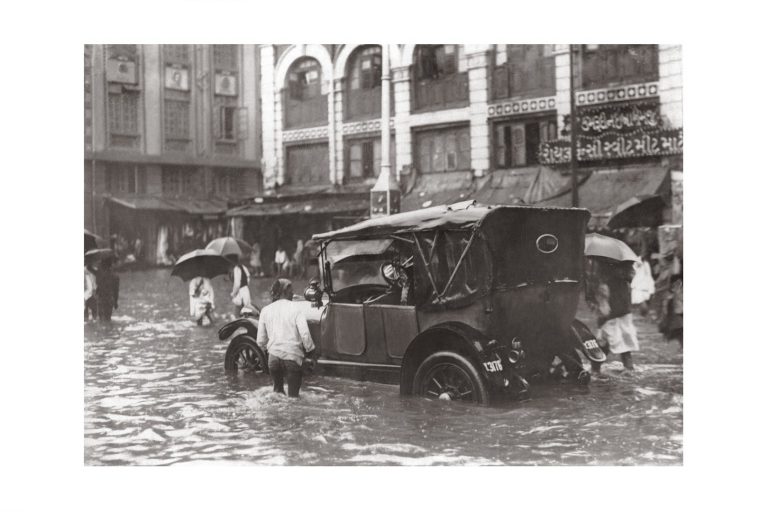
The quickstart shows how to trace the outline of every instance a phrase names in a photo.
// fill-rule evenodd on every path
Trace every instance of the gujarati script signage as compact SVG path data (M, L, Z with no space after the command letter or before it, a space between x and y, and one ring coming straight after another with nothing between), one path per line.
M578 116L579 134L587 136L599 136L610 132L621 133L629 133L639 130L656 130L662 128L662 124L658 101L651 102L645 101L625 104L590 107L583 107L579 108Z
M598 137L584 136L579 136L577 143L577 157L579 161L585 161L679 154L683 153L683 131L681 127L677 129L659 129L651 131L640 130L630 133L624 133L608 132ZM539 147L539 163L547 165L560 164L569 162L571 158L570 142L566 140L558 140L541 143Z

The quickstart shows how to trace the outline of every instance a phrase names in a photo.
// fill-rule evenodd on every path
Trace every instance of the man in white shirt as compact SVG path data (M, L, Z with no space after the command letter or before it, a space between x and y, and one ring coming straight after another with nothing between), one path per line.
M269 373L272 378L275 392L284 393L284 380L288 385L288 397L298 397L302 378L302 366L305 355L315 349L304 314L292 301L293 295L292 282L286 279L277 279L273 285L271 291L273 302L262 309L258 323L257 345L269 353L268 361Z

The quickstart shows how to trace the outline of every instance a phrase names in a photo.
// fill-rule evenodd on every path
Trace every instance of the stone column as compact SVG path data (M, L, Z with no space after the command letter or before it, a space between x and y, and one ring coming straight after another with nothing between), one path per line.
M330 164L332 169L331 176L331 183L343 183L344 165L343 117L344 87L344 78L335 78L333 84L334 123L329 122L329 158L331 148L330 144L331 138L335 141L335 173L333 163Z
M569 51L570 45L566 44L558 44L555 48L555 61L556 99L557 121L558 137L565 126L565 116L569 116L571 111L570 100L570 61L571 57ZM577 84L579 82L573 81Z
M407 66L398 67L392 68L392 81L394 89L395 112L394 117L396 161L396 175L399 181L401 169L405 166L412 166L412 161L411 134L409 121L411 106L411 91L410 68Z
M102 151L106 149L107 141L107 132L108 128L106 108L107 101L106 94L105 45L97 45L93 45L92 64L92 111L93 151Z
M678 128L683 126L682 91L683 84L682 77L682 50L680 45L658 45L659 67L659 90L661 115L671 127Z
M476 177L482 177L488 172L490 159L490 143L488 123L488 55L489 45L466 45L465 49L467 61L469 87L470 117L471 166Z
M261 79L261 103L262 107L261 124L262 148L263 152L262 161L263 185L264 189L274 189L278 180L278 147L277 132L280 128L281 118L277 111L279 104L279 87L277 92L274 81L274 47L270 45L261 45L260 49Z
M198 155L204 156L213 154L212 113L213 108L212 87L211 88L213 71L211 49L211 45L194 45L195 57L190 75L195 126L196 151ZM202 175L206 172L201 169Z
M239 78L242 84L241 91L241 104L246 110L248 131L247 136L243 142L244 146L244 157L248 160L257 160L259 157L258 152L259 122L259 109L258 84L260 71L258 67L259 61L259 55L256 45L244 45L242 51L242 64Z

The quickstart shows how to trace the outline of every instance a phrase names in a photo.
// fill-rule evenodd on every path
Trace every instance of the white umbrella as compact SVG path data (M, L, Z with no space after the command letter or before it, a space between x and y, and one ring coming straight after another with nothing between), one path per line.
M585 241L585 255L601 257L612 259L618 261L636 261L639 259L629 246L620 240L595 233L586 234Z

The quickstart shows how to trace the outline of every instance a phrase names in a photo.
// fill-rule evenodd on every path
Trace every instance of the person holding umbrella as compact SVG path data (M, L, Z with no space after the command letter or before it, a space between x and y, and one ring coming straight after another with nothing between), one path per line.
M603 349L619 355L626 370L630 371L635 370L631 353L640 349L631 309L631 283L635 273L634 265L638 258L628 246L619 240L596 234L591 234L586 236L585 253L587 260L587 284L585 291L587 303L597 316L598 330L596 334L599 343ZM600 373L600 363L592 363L593 373Z
M211 249L201 249L192 251L181 256L174 266L171 275L178 277L185 281L189 281L190 314L201 327L206 316L212 325L213 322L212 310L215 309L214 294L211 279L218 275L224 275L228 273L230 268L230 262Z
M230 275L233 285L231 296L232 302L235 308L235 317L240 316L242 308L251 306L251 301L250 292L248 287L250 278L247 268L241 263L251 251L251 247L245 241L232 237L223 237L212 240L206 247L206 249L213 251L227 259L230 263L231 269Z

